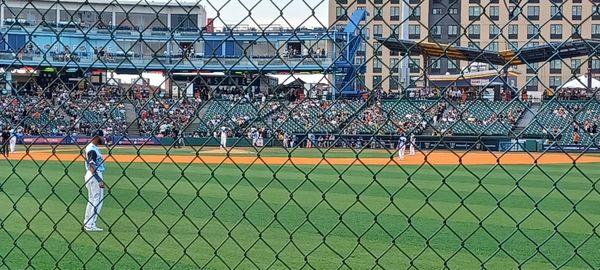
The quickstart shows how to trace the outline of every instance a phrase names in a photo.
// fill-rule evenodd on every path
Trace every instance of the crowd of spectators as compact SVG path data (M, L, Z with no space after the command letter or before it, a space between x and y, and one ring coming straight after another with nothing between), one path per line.
M585 100L591 98L593 94L589 91L587 89L569 88L561 88L555 92L555 97L561 100Z
M15 129L21 130L24 135L50 135L55 136L78 135L88 135L100 128L104 129L108 134L124 134L127 128L124 105L120 101L120 92L114 87L107 86L96 88L91 86L85 89L71 88L65 85L51 85L44 88L34 84L20 87L18 95L8 95L0 97L3 109L1 117L4 125L9 125Z
M19 94L0 96L0 125L21 130L24 135L88 135L100 128L108 134L127 134L136 123L130 123L131 119L137 119L140 135L171 136L175 133L180 134L195 119L208 128L204 135L196 132L195 136L211 136L213 131L223 126L231 127L232 136L248 136L247 130L254 128L264 136L274 135L292 145L295 133L316 132L315 144L329 145L332 134L358 135L369 134L385 135L407 133L423 134L428 128L437 135L441 132L447 135L454 133L452 129L455 123L460 122L479 127L483 127L499 123L509 128L518 122L525 108L509 108L484 114L473 112L465 108L464 92L455 88L445 92L444 101L422 101L418 99L439 96L439 91L423 89L418 96L413 96L419 112L406 112L397 107L388 108L382 103L392 101L381 99L341 99L334 101L304 98L291 101L260 95L252 96L242 93L239 88L228 88L220 92L218 98L228 100L227 114L217 114L207 118L198 114L204 104L201 97L165 98L147 89L136 89L130 90L115 86L90 86L83 87L59 84L45 87L33 84L19 87ZM581 103L568 102L553 109L552 113L557 117L568 120L575 114L590 115L577 120L573 128L576 134L596 134L598 130L597 112L593 112ZM563 99L589 98L589 94L575 91L556 92ZM561 133L561 127L550 126L543 129L545 134L556 132ZM126 107L129 102L135 111L128 112Z
M178 99L154 97L134 99L134 106L137 113L136 117L138 121L140 134L145 135L150 135L171 136L173 132L177 131L177 133L186 128L190 122L197 118L197 114L200 108L202 102L200 98L188 98Z

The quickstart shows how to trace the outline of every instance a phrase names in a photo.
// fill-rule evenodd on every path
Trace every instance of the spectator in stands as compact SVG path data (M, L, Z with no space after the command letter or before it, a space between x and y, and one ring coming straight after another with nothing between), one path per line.
M579 135L579 131L578 133L577 131L573 133L573 144L577 145L579 144L581 140L581 136Z

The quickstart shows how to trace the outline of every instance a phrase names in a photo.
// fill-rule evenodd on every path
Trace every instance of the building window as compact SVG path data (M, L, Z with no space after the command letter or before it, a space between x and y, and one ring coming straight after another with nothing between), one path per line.
M410 73L419 73L420 71L420 59L416 58L409 58L408 64Z
M435 15L441 15L442 13L442 9L440 8L433 8L432 10L432 14Z
M373 12L374 16L373 19L377 21L381 21L383 19L382 15L383 11L381 6L375 6Z
M398 38L399 36L399 25L397 24L391 24L390 26L390 30L392 37Z
M526 76L527 83L526 84L527 86L532 87L537 87L538 85L538 80L537 76Z
M458 14L458 8L449 8L448 10L448 14L453 15L454 15Z
M513 50L516 51L520 49L519 44L517 41L509 41L507 45L507 49L509 50Z
M518 34L519 32L518 25L514 24L510 24L512 25L508 25L508 38L511 39L518 39Z
M526 72L530 74L537 74L538 72L539 67L539 63L537 62L533 63L528 63L526 66Z
M561 84L561 77L559 76L550 76L549 79L549 86L552 88L556 88L560 86Z
M346 13L346 9L338 6L337 8L336 6L336 14L337 20L346 20L347 18Z
M539 25L537 24L528 24L527 27L527 38L529 39L533 39L531 38L537 39L539 36Z
M458 35L458 26L456 25L448 25L448 36L454 36Z
M381 73L382 71L382 63L380 59L376 58L373 63L373 73Z
M412 24L408 26L409 38L410 39L419 39L420 37L420 25L416 24Z
M397 58L391 58L390 61L390 67L389 65L390 70L395 71L393 70L398 70L399 68L399 59Z
M554 60L550 61L550 73L553 74L560 74L561 72L562 64L561 60Z
M478 42L469 42L468 45L469 48L478 49L480 49L479 45L481 44Z
M475 24L468 26L467 31L468 29L468 35L470 38L479 39L480 37L480 25L476 24Z
M400 7L396 7L398 6L394 7L391 7L390 11L390 15L393 17L396 16L394 17L399 17L400 15Z
M489 38L492 39L497 37L497 34L498 36L500 32L500 28L498 26L494 24L490 24L489 27Z
M477 6L471 6L468 8L469 20L474 20L479 19L480 16L482 12L481 11L481 7Z
M592 20L600 20L600 5L597 5L593 7Z
M552 5L551 8L551 19L554 20L561 20L562 18L562 5L560 6Z
M581 20L582 18L582 6L574 6L576 5L572 6L572 20Z
M377 24L373 26L373 36L376 37L382 37L383 33L382 29L383 31L382 25Z
M448 70L455 70L455 71L460 69L460 64L459 60L448 59Z
M489 16L491 20L498 20L499 18L499 7L497 6L490 6L489 12Z
M498 42L490 42L487 48L487 50L494 51L498 51Z
M572 37L575 38L580 38L581 36L579 24L573 24L572 27Z
M430 34L431 32L432 37L441 37L441 26L437 25L433 26L430 30Z
M578 74L580 73L581 59L571 59L571 72L574 74Z
M527 15L528 19L533 20L537 20L539 19L540 11L540 7L538 6L528 6L527 9Z
M366 52L366 43L362 43L359 48L357 52L357 56L365 56Z
M436 60L432 60L432 62L430 66L431 70L436 73L440 72L441 68L441 59L434 59Z
M421 11L421 7L420 6L416 6L418 7L411 8L410 18L412 20L419 20L420 18Z
M376 89L381 87L382 77L383 76L377 75L372 77L373 79L373 89Z
M561 39L562 37L562 31L563 33L562 25L560 24L551 24L550 31L550 35L551 39Z
M592 24L591 35L592 33L592 38L600 38L600 24Z
M375 41L373 43L373 51L375 55L379 56L383 55L382 54L381 50L382 46L379 42Z
M597 59L592 59L592 69L595 70L599 70L600 68L600 61Z
M520 13L522 12L522 8L518 6L510 6L509 9L509 20L517 20Z

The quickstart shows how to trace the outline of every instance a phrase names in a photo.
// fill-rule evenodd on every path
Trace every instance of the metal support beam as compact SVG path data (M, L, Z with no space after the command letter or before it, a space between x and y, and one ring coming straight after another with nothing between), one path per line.
M423 54L423 62L424 67L423 70L424 88L427 88L429 85L428 81L429 79L428 73L429 71L429 55L425 54Z
M593 57L589 57L588 59L587 78L587 85L588 91L592 89L592 63Z
M507 65L505 65L502 70L503 81L503 85L504 89L505 92L509 90L510 86L509 85L508 77L509 71L509 66Z

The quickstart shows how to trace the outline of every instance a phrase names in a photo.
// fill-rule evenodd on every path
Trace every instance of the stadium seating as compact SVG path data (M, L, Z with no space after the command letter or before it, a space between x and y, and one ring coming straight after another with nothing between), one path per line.
M516 123L522 116L526 106L518 100L510 101L498 101L476 100L474 101L469 101L461 105L450 106L448 109L452 113L443 118L439 127L439 131L451 130L453 135L459 135L476 136L480 135L489 136L505 136L510 135L511 130L513 130Z
M253 105L253 104L245 102L237 102L226 100L213 100L208 102L205 114L201 116L202 120L199 127L199 131L203 133L210 132L222 126L232 129L236 129L240 127L244 127L246 123L250 122L256 119L259 114Z
M290 133L339 133L347 135L373 134L382 135L404 132L427 135L425 131L447 131L460 136L516 136L512 132L527 106L519 101L491 101L483 100L469 101L463 104L448 104L444 101L432 100L387 99L368 103L361 99L343 99L332 101L305 99L292 102L282 100L261 102L256 101L212 99L201 107L199 101L155 98L134 99L133 106L142 135L163 133L163 126L182 126L202 110L198 127L199 134L208 135L222 126L232 129L236 136L242 136L250 128L269 128L271 132L279 131ZM114 97L91 97L69 98L68 102L57 102L37 96L21 96L17 98L5 96L0 101L6 108L0 115L0 125L15 128L20 125L27 134L64 135L71 133L86 134L100 127L110 130L109 134L123 134L131 123L127 123L125 104ZM599 139L588 131L591 126L600 122L600 101L562 100L554 99L543 104L533 121L523 130L524 138L550 139L556 137L561 144L572 144L574 135L573 123L577 123L582 144L589 144ZM439 116L435 125L433 118Z
M360 111L364 104L364 101L358 100L339 100L331 102L312 100L305 99L305 100L287 104L280 107L281 109L273 114L271 120L275 128L290 133L331 133L336 131L351 117L356 113Z
M592 124L594 123L599 124L600 118L600 103L596 100L585 101L569 100L560 100L554 99L544 103L541 107L536 117L524 131L525 136L529 138L539 138L552 140L557 139L560 144L573 144L574 132L573 122L580 128L579 134L581 138L580 144L586 145L594 142L598 143L600 141L595 134L590 134L584 130L584 125L586 121Z

